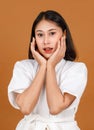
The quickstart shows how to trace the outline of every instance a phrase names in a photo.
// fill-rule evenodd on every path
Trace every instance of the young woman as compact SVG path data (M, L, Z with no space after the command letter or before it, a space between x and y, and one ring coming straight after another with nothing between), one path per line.
M87 69L84 63L75 61L76 57L76 54L73 42L69 28L64 19L60 14L55 11L49 10L48 11L42 12L38 15L33 24L32 29L30 42L29 49L29 59L19 61L15 64L13 72L13 76L8 87L8 95L10 103L17 109L18 109L25 115L23 119L17 124L16 130L80 130L75 120L75 116L80 100L85 88L87 81Z

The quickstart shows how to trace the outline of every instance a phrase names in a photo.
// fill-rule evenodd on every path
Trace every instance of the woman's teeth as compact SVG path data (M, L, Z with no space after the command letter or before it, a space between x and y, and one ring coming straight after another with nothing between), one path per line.
M51 48L47 47L49 48L44 48L44 50L52 50L52 48Z
M45 50L44 51L47 53L52 53L53 48L48 47L43 49Z

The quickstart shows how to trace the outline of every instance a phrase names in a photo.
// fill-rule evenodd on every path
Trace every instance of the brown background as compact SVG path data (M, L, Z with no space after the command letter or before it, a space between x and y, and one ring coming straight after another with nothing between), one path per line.
M0 0L0 130L14 130L17 123L22 117L22 114L18 111L11 107L11 106L8 101L7 94L7 87L11 77L14 63L18 60L26 59L27 57L28 45L29 42L32 23L34 19L39 12L43 10L52 9L56 10L62 14L68 23L70 27L73 37L78 53L79 57L79 61L81 61L85 62L88 68L88 72L89 74L87 87L81 101L77 114L76 118L81 129L84 130L94 130L94 101L93 103L94 98L93 93L94 93L93 89L94 79L93 81L94 75L94 55L93 57L94 49L94 39L93 41L94 35L94 4L93 0L40 0Z

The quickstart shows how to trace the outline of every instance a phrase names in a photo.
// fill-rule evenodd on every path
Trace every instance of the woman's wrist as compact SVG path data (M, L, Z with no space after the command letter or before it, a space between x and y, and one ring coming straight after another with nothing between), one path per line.
M45 70L47 68L47 64L46 63L42 63L40 66L40 70L41 69Z
M47 65L47 70L51 69L55 69L55 65L48 62Z
M47 68L53 68L51 69L55 68L55 64L49 61L47 63Z

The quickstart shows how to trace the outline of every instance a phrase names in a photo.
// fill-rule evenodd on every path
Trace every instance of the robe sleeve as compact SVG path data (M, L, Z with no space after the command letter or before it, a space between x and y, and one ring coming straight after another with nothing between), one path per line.
M13 73L11 80L8 86L8 95L9 101L12 106L17 109L19 109L19 108L16 103L15 100L16 96L15 98L15 93L22 93L28 86L29 88L29 86L31 83L33 79L33 66L29 66L31 67L31 74L29 71L25 63L25 62L18 61L14 66Z
M75 96L77 99L80 99L85 89L87 81L87 68L85 64L83 63L76 63L71 67L69 68L67 72L64 73L66 73L64 77L62 72L62 75L60 79L60 88L63 94L66 93L68 93Z

